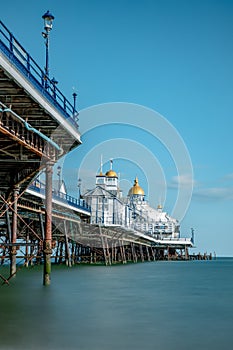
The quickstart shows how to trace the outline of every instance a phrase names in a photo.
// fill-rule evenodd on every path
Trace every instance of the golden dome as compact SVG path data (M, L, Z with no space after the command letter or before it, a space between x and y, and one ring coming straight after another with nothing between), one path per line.
M138 178L136 177L134 181L134 183L133 187L129 190L128 194L129 196L132 195L144 195L144 190L139 186L138 182Z
M108 171L107 171L105 175L108 177L116 177L117 178L118 177L116 173L116 172L111 169Z
M163 209L162 205L160 204L158 204L157 209Z

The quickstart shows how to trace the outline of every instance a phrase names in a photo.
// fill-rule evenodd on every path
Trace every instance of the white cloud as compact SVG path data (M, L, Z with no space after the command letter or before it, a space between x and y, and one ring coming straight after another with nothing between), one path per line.
M233 181L233 173L228 173L230 174L226 174L223 178L225 180L229 181Z
M172 179L172 180L168 187L171 188L178 188L178 186L183 187L193 187L197 185L197 183L190 174L184 174L182 175L173 176Z
M193 197L195 197L199 199L210 200L232 200L233 198L233 187L214 187L210 188L200 189L193 193Z
M193 186L194 190L192 195L194 199L203 200L207 200L205 201L212 200L233 200L233 186L220 186L205 188L201 188L201 183L200 183L195 180L189 175L178 175L173 177L171 182L168 186L168 188L172 189L176 189L179 187L188 188L189 186ZM231 173L224 176L225 182L228 181L232 181L233 179L233 173Z

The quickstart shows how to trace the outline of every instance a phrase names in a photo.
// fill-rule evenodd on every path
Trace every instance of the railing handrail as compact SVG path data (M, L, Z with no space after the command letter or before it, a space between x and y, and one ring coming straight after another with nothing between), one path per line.
M88 211L89 213L91 210L91 209L87 203L82 199L78 199L69 195L58 191L56 193L54 189L52 196L53 199L56 199L60 201L61 202L66 203L73 207L83 209ZM35 180L35 183L30 184L28 188L35 191L35 192L45 194L45 185L42 184L39 180Z
M78 112L57 87L53 80L51 80L35 61L14 36L0 19L0 48L11 60L20 70L28 79L33 80L34 84L53 104L56 108L60 110L67 119L78 129Z
M16 113L9 108L5 106L1 101L0 103L0 113L7 113L11 116L12 120L14 118L16 122L21 124L27 131L35 134L45 142L46 142L52 146L59 151L61 151L61 148L52 140L40 131L34 128L25 120Z

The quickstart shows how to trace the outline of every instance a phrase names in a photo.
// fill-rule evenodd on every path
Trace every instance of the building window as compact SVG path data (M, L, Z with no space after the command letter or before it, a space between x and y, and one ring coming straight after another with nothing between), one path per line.
M104 178L99 178L98 180L97 178L97 183L100 184L104 184L105 183L104 179L105 180Z

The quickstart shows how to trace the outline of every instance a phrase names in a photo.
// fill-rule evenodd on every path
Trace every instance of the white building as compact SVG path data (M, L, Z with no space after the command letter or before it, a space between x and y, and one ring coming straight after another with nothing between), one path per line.
M112 168L112 160L111 163L110 170L104 174L102 171L102 165L100 173L96 175L96 181L95 188L86 192L83 197L91 208L91 223L105 225L105 226L120 225L126 228L132 228L136 230L153 236L158 239L169 238L180 238L179 225L177 220L171 217L165 212L160 204L158 205L157 209L150 207L148 203L145 199L145 195L144 190L140 187L137 177L134 181L134 185L129 190L127 197L123 197L119 186L117 173Z

